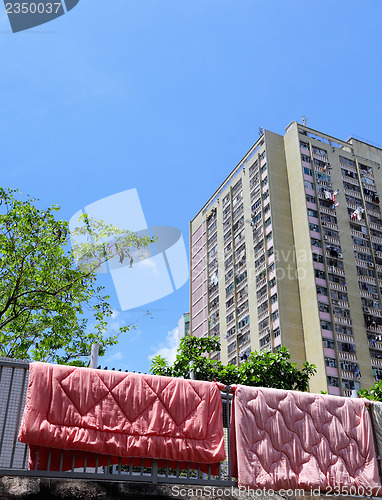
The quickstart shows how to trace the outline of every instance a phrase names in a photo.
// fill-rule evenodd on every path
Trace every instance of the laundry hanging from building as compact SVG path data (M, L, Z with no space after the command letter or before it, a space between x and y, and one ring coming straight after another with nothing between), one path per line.
M169 460L169 466L185 463L201 464L201 470L217 473L218 463L225 459L221 396L219 388L215 383L134 373L126 373L69 366L52 365L47 363L31 363L26 404L19 434L19 440L30 445L30 468L35 469L37 457L39 470L47 470L49 448L57 449L50 458L50 470L71 469L74 460L75 467L84 466L85 452L88 452L86 465L90 467L120 463L130 463L130 457L136 457ZM61 464L61 450L66 450ZM145 466L150 466L151 460L145 460Z
M355 219L360 220L362 219L362 215L365 209L360 206L359 205L355 211L351 214L351 218L352 220Z
M375 495L381 493L381 485L378 472L371 422L364 400L275 389L250 387L238 385L235 390L231 423L231 452L232 476L238 478L238 486L256 490L265 488L274 490L303 489L308 490L320 488L321 492L335 491L339 484L342 491L351 491L352 486L357 491L367 490Z

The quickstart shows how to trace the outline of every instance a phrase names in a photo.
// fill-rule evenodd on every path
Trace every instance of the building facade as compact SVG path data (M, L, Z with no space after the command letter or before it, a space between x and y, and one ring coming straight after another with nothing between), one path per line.
M290 351L292 360L300 365L307 360L317 366L317 373L309 385L312 392L328 391L333 394L350 396L352 390L370 386L382 377L382 324L381 301L382 266L382 221L378 193L382 193L382 149L355 138L343 141L292 121L281 136L266 130L190 224L190 325L192 334L198 336L215 335L220 337L222 351L213 357L224 362L239 364L251 350L277 350L282 344Z
M177 344L179 348L180 341L184 336L190 333L190 313L184 313L178 322L178 335Z

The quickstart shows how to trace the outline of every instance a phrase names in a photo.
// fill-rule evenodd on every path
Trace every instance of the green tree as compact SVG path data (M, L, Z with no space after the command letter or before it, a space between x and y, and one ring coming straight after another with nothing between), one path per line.
M112 312L104 287L97 286L95 271L106 261L117 256L122 262L125 257L132 259L131 252L148 245L152 240L148 237L139 238L136 234L90 219L85 215L74 233L84 241L71 248L67 221L54 219L59 207L55 205L45 210L38 209L37 200L28 196L26 200L15 199L18 190L0 189L0 356L81 365L86 364L83 358L89 357L92 343L98 343L100 355L117 342L120 334L128 331L134 325L127 325L110 335L105 335ZM81 265L75 265L76 259Z
M382 402L382 380L381 380L377 382L369 389L360 389L357 393L359 397L363 397L368 399Z
M216 380L227 385L236 384L263 387L270 387L284 389L306 391L308 387L309 379L316 371L315 365L305 362L300 370L295 363L290 363L290 355L285 346L275 352L252 352L246 361L237 366L232 364L224 365L219 361L210 359L207 355L220 350L220 341L215 337L200 338L190 335L186 335L181 339L175 362L170 366L165 358L159 355L153 358L150 372L157 375L190 378L192 372L195 379L211 381Z

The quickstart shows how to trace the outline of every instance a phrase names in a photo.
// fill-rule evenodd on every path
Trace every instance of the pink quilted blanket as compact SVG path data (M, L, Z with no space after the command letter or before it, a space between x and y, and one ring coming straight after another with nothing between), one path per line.
M273 389L240 386L236 387L231 425L231 459L233 468L232 473L238 480L239 485L256 489L304 489L319 488L323 491L335 493L350 491L356 494L379 494L381 487L378 472L370 418L364 400Z
M96 454L108 455L107 460L101 457L98 466L112 459L111 463L119 462L117 457L145 457L205 464L216 464L225 459L222 416L222 403L219 388L213 383L156 376L37 363L31 363L26 404L19 434L19 440L31 445L30 467L35 468L36 446L57 448L67 450L77 450L75 466L79 466L84 455L81 451L90 451L88 467ZM55 453L50 464L52 470L59 469L60 453ZM46 460L46 451L42 447L38 468L44 468ZM72 455L66 451L64 469L72 467Z

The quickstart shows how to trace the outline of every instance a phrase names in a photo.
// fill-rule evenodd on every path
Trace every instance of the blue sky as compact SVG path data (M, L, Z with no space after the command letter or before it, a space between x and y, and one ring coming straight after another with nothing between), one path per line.
M290 121L307 117L309 126L344 139L351 133L382 144L381 103L381 30L382 4L375 1L344 0L313 2L294 0L109 0L81 0L74 9L60 18L32 30L12 35L4 7L0 11L0 74L1 186L17 188L39 198L43 207L56 203L62 207L62 217L69 219L77 210L99 199L127 189L137 188L148 225L176 226L182 231L188 248L189 222L258 137L259 126L281 134ZM189 309L189 288L187 284L176 292L149 305L153 319L146 317L139 321L137 331L126 335L104 360L102 364L138 371L148 371L152 354L171 350L172 334L182 313ZM144 312L134 310L114 315L114 325L136 320ZM108 291L113 294L111 281L105 279ZM118 304L114 293L113 305L117 312Z

